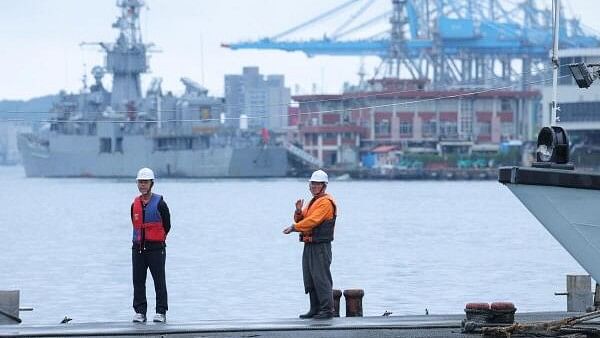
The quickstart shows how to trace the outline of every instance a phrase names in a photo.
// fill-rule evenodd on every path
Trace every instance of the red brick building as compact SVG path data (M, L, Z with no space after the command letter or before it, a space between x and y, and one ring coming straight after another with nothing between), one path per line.
M404 150L429 148L441 152L440 143L447 147L455 142L463 147L479 144L498 144L503 140L532 140L538 128L537 122L541 95L538 91L472 90L424 91L419 81L399 81L395 83L388 81L381 83L371 83L379 86L378 90L349 92L335 95L300 95L292 98L300 104L297 122L299 142L305 150L323 161L325 166L340 165L357 165L360 155L382 145L395 145L394 149Z

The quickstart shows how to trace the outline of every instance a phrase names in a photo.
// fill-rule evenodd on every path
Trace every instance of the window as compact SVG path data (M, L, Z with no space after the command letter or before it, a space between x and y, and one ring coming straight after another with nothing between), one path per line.
M200 119L203 120L207 120L211 118L211 113L209 108L203 107L204 108L200 108Z
M600 121L600 102L596 101L597 102L584 102L562 103L560 105L560 110L558 113L561 122L581 122L596 121Z
M477 122L477 134L482 135L480 134L486 135L490 135L491 133L491 123L489 122Z
M118 152L123 153L123 138L121 137L117 137L116 139L115 148L115 152Z
M375 131L376 135L389 135L390 133L391 128L390 127L390 123L388 119L383 119L375 123Z
M501 133L502 135L511 136L514 134L514 126L513 122L501 122Z
M333 140L337 139L337 135L334 133L326 133L323 135L323 139L326 140Z
M192 148L193 142L192 138L180 138L178 144L178 149L187 150L193 149Z
M502 99L501 101L501 105L500 110L504 112L509 111L513 111L513 107L512 102L510 99Z
M111 153L112 151L112 142L111 138L100 138L100 153Z
M433 137L436 135L437 131L437 124L435 120L427 120L422 122L422 132L424 137Z
M413 126L412 122L408 121L400 121L399 128L400 135L401 134L412 134L413 132Z
M345 123L349 123L350 121L350 112L345 110L345 111L342 112L342 121Z
M156 146L155 150L161 151L168 150L170 145L169 142L170 139L166 138L158 138L160 139L156 139Z
M182 137L178 138L160 138L156 139L155 144L155 151L179 150L188 150L193 148L193 138L186 137Z
M330 133L328 132L323 134L323 139L322 137L323 144L330 145L336 144L337 142L337 134L335 133Z
M443 121L441 122L440 123L440 133L442 136L451 137L457 136L457 124L456 122L448 121Z

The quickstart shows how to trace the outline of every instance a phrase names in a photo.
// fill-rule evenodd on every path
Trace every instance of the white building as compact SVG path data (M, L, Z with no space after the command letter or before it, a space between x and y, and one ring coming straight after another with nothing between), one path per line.
M600 48L579 48L575 49L567 49L559 50L559 56L560 62L557 100L560 110L557 114L560 122L556 123L568 131L593 130L600 130L600 81L596 80L589 88L585 89L579 88L571 74L567 64L583 62L587 64L600 62ZM542 89L543 98L542 100L543 124L546 125L550 123L551 106L553 94L552 83L548 82L546 86Z
M248 118L248 123L250 128L267 128L273 130L280 130L288 125L287 109L291 99L291 93L289 88L285 87L284 75L267 75L266 78L259 72L259 67L244 67L241 75L225 75L225 109L226 117L231 118L237 118L244 113Z

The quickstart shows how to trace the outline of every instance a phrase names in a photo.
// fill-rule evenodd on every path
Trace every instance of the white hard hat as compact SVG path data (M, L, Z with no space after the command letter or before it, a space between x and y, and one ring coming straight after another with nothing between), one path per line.
M322 170L318 170L313 172L309 181L310 182L319 182L328 183L328 175Z
M137 174L136 180L154 180L155 178L154 174L152 170L148 168L143 168L139 170Z

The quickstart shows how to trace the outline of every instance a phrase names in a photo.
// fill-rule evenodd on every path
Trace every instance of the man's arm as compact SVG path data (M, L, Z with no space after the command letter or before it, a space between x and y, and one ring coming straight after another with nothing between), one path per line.
M324 198L320 198L311 209L311 211L309 214L305 215L303 219L294 225L294 231L305 232L310 231L325 220L333 217L333 209L331 204L328 199Z
M163 199L161 199L157 207L160 214L165 231L166 234L168 234L170 230L171 226L170 217L170 212L168 207L166 203Z

